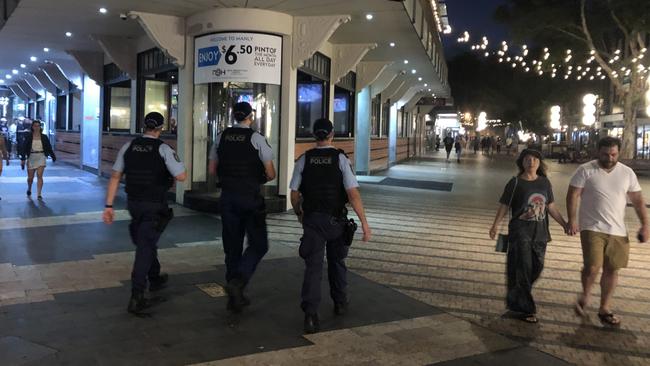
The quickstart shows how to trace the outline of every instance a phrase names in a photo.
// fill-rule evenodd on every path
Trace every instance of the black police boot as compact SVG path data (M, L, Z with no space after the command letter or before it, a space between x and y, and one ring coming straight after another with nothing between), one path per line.
M138 316L147 315L144 311L151 306L150 302L144 296L144 292L137 291L133 291L127 308L128 312Z
M227 285L225 286L225 290L229 297L228 306L228 310L235 312L239 312L246 306L250 304L250 300L249 300L244 296L243 291L245 284L243 280L237 278L229 281Z
M313 314L305 313L304 324L304 332L307 334L311 334L316 333L320 330L320 326L319 319L317 314Z
M160 290L166 287L167 283L168 283L169 277L167 273L160 273L157 277L151 278L149 278L149 291L155 292Z
M335 303L334 306L334 313L339 316L342 316L346 314L348 310L348 308L349 302L347 301L340 303Z

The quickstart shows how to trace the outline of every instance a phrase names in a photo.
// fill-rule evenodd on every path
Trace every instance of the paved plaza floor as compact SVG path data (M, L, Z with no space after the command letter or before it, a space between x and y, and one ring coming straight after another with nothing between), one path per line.
M151 318L141 319L126 314L133 250L127 233L128 219L123 194L116 200L117 222L108 227L100 221L106 180L60 163L47 167L43 202L26 198L24 174L15 163L6 168L0 184L0 365L451 365L650 365L650 245L633 243L629 268L623 270L614 306L623 323L620 329L604 329L597 320L595 302L588 308L590 319L576 319L571 307L580 288L581 251L578 238L565 236L557 224L551 223L553 241L549 244L544 272L534 291L541 321L535 326L504 317L505 256L495 252L487 233L505 182L516 172L512 158L466 155L461 163L445 163L443 153L433 153L426 158L395 166L378 176L358 178L374 238L368 244L356 239L349 254L351 308L345 317L334 316L325 280L321 313L323 332L303 336L299 296L303 264L297 253L301 229L295 217L289 213L271 214L267 218L271 247L248 289L253 304L238 316L227 313L219 217L175 207L176 216L160 240L160 258L164 271L170 273L170 282ZM577 165L548 162L557 203L564 213L564 199L570 175ZM631 207L627 219L630 231L640 227ZM650 179L641 178L644 191L650 193Z

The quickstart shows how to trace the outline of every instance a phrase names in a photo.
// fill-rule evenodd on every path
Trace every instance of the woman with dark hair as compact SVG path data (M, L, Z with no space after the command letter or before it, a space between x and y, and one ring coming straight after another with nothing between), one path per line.
M529 323L537 323L536 307L532 294L532 286L541 274L544 263L544 259L547 243L551 241L548 214L565 229L566 222L555 205L551 184L546 175L546 167L542 155L539 151L531 149L524 149L516 161L519 173L508 182L499 201L499 206L489 234L492 239L496 237L501 221L510 207L511 217L508 227L509 233L507 259L507 292L506 301L507 309L519 315L519 319Z
M27 161L28 178L27 181L28 188L26 194L30 198L35 173L37 176L37 187L38 199L42 200L43 175L46 165L46 157L51 157L53 161L57 160L47 136L42 133L42 122L38 120L34 120L31 125L31 133L27 134L22 144L20 151L21 168L25 169L25 162Z

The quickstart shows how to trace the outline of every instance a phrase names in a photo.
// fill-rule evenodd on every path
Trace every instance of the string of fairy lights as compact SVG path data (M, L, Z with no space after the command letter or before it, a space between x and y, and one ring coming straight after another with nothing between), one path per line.
M542 52L534 55L527 45L516 45L503 41L495 48L491 48L489 39L483 35L479 42L471 45L471 50L482 54L485 58L493 57L500 63L509 64L513 69L517 69L527 73L534 73L541 77L549 76L552 78L561 77L566 80L589 81L605 80L608 76L606 70L596 62L596 54L606 61L611 71L611 77L617 78L622 81L636 69L641 78L647 79L650 68L650 57L646 57L648 49L644 47L638 50L633 57L623 57L621 49L617 49L611 54L595 50L591 50L587 58L581 61L571 49L554 52L561 52L558 57L552 57L552 51L548 47L544 47ZM465 30L457 39L458 43L470 45L471 34ZM562 60L562 62L551 62L550 60Z

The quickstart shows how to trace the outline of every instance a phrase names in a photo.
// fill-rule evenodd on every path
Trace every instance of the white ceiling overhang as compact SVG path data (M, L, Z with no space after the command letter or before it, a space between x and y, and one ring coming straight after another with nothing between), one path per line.
M404 71L415 78L414 87L427 83L434 94L444 96L449 89L442 84L405 10L402 2L382 0L357 0L351 1L329 0L286 0L280 1L258 0L160 0L154 1L106 0L100 2L93 0L21 0L19 5L0 32L0 78L16 69L20 75L36 72L47 60L58 65L62 73L76 85L81 85L83 70L69 51L103 52L98 43L90 38L91 34L128 39L138 39L146 34L138 21L120 19L119 14L133 12L156 14L177 18L184 18L209 9L225 7L244 7L265 9L302 17L347 14L351 15L351 20L337 28L328 41L334 44L377 44L376 48L368 51L360 61L390 63L383 72L396 74ZM108 14L101 14L97 11L101 5L108 9ZM373 14L373 20L366 20L366 14ZM59 87L59 83L48 73L54 83ZM72 37L65 37L67 31L72 32ZM38 58L35 62L30 61L31 56ZM47 21L43 21L43 14L47 14ZM43 52L44 47L49 48L49 52ZM390 46L391 41L395 43L395 47ZM23 70L20 64L27 65Z

